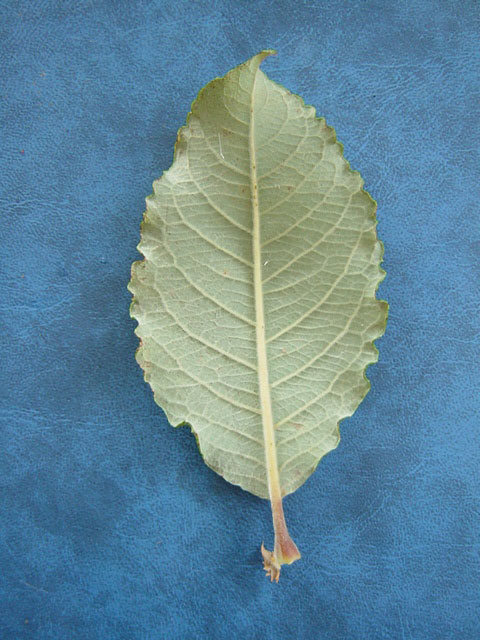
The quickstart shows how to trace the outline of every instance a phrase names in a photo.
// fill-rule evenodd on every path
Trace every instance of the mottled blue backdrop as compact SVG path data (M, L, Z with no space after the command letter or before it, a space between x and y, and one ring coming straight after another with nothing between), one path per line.
M366 1L77 1L0 1L1 232L0 505L0 639L115 640L239 640L435 640L479 638L480 605L479 356L480 258L479 203L479 2L466 0ZM304 558L283 571L279 586L268 583L261 568L259 543L272 544L269 504L231 486L204 465L190 430L169 427L134 359L136 345L127 289L131 262L138 258L139 223L152 182L171 164L174 140L200 87L267 46L279 51L262 66L271 77L304 97L336 129L350 163L364 175L367 190L378 200L379 235L384 242L387 276L379 292L392 305L387 333L379 342L380 362L368 370L373 388L353 418L342 423L342 445L322 461L314 476L285 503L288 522Z

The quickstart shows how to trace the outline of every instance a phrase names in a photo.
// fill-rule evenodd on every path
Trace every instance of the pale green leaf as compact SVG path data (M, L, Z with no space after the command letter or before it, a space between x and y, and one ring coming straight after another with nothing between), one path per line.
M385 329L387 306L374 295L381 278L382 244L376 239L375 203L363 189L361 176L349 168L333 130L302 100L271 80L258 68L270 51L266 51L206 85L195 101L185 127L179 130L172 167L154 184L154 194L148 198L139 248L146 260L134 264L130 288L134 296L131 313L138 322L137 333L142 342L136 357L171 425L191 424L206 463L230 482L272 502L273 510L284 495L296 490L314 470L320 458L339 444L338 422L353 413L369 389L364 369L378 358L373 342ZM275 560L265 558L269 573L279 579L271 565L292 561L276 541Z

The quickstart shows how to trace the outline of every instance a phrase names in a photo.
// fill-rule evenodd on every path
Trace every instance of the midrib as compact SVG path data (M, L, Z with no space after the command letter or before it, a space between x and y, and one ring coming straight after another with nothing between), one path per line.
M281 492L277 456L268 368L267 350L265 332L265 320L262 278L261 235L255 140L255 90L258 73L257 66L251 94L250 109L249 144L250 182L253 224L253 257L254 291L256 326L256 340L260 407L261 411L266 461L267 478L270 501L275 503L281 499Z

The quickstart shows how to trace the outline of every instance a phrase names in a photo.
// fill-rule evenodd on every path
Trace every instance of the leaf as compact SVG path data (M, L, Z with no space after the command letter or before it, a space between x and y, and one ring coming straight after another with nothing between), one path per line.
M142 224L140 250L145 259L134 264L129 287L134 296L131 309L141 342L136 357L171 425L191 424L206 464L230 482L271 501L275 536L274 552L262 548L266 572L277 581L281 565L301 557L286 528L281 499L298 488L314 470L320 459L339 444L338 422L353 413L369 389L364 369L378 357L373 343L385 330L387 304L375 299L375 291L385 272L381 271L382 247L376 236L375 203L363 189L361 176L349 168L333 131L301 99L267 78L258 65L273 51L264 51L202 89L177 139L172 167L155 183Z

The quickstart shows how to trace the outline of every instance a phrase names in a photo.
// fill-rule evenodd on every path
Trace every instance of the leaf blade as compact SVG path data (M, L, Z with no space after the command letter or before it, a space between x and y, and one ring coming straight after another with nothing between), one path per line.
M296 96L269 80L257 67L267 51L208 84L200 93L184 128L180 129L173 165L154 186L154 194L148 200L139 248L146 260L134 266L130 288L133 293L132 314L139 322L137 333L142 341L137 358L171 424L191 423L206 463L228 480L261 497L268 497L268 468L260 417L265 413L258 386L258 316L255 302L259 289L254 283L255 265L259 266L265 319L265 357L275 422L275 441L282 495L292 492L306 480L322 456L338 444L338 422L353 412L369 388L363 370L378 357L372 342L384 332L386 307L374 295L383 274L380 268L382 249L375 232L375 203L362 188L361 176L349 168L333 130ZM258 234L252 226L252 138L255 152L258 190ZM255 104L254 127L248 113Z

